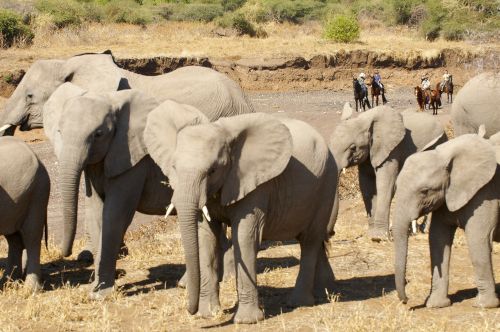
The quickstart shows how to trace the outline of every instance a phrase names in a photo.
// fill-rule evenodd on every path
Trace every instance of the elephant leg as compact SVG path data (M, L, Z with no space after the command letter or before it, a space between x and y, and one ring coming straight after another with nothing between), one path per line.
M36 291L42 289L41 279L40 256L42 235L43 233L43 223L40 223L41 226L39 230L35 232L24 232L23 237L23 241L25 245L27 257L25 275L26 273L25 285L29 290Z
M218 237L222 231L222 225L215 221L209 222L203 217L203 222L199 224L199 228L198 233L200 249L200 296L198 312L204 318L215 316L220 309L219 294L219 267L221 259Z
M140 200L147 173L147 165L139 163L127 172L114 179L110 180L103 209L103 221L99 249L95 264L96 268L96 279L94 283L95 287L91 296L92 299L102 299L108 296L113 290L114 282L116 274L116 264L124 233L132 220Z
M429 235L429 243L431 258L432 282L431 292L426 301L426 306L432 308L446 307L452 304L448 296L449 274L449 266L452 244L454 236L456 230L456 226L450 226L451 222L451 215L445 208L441 208L433 213L433 219L430 226Z
M335 278L333 270L329 262L327 255L327 251L324 243L318 252L318 257L316 265L315 273L314 286L314 296L318 299L322 299L333 293L334 289L333 289Z
M499 306L499 300L495 290L495 281L492 266L492 243L496 225L498 218L498 206L496 201L488 201L474 211L474 213L467 222L465 228L465 233L469 249L469 252L475 272L476 283L478 288L478 294L476 300L475 306L483 308L494 308Z
M309 236L306 234L303 238L299 239L301 252L299 272L297 278L291 297L288 304L293 307L306 306L311 306L315 304L314 293L314 289L315 273L320 249L323 243L319 241L317 236Z
M236 279L238 294L238 307L234 319L234 323L254 323L264 319L263 313L259 306L256 276L256 258L259 246L260 234L259 224L256 219L257 217L252 213L234 219L231 226L236 268Z
M373 241L378 241L388 239L389 233L389 225L390 221L389 219L391 202L394 194L395 184L399 166L397 160L388 160L376 172L376 190L377 194L376 207L374 218L373 227L369 230L368 234Z
M372 166L367 162L358 165L359 177L359 183L363 200L366 210L368 216L368 220L369 230L374 228L374 218L376 210L377 193L376 180L375 173Z
M6 269L4 273L4 277L8 279L15 280L21 279L22 275L22 254L24 247L23 241L20 232L13 233L15 234L5 235L8 243L8 256Z

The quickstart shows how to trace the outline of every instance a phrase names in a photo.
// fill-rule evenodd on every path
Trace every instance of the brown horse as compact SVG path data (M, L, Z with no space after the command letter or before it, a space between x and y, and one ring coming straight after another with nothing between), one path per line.
M426 90L425 94L428 96L429 106L432 107L433 111L433 115L438 115L437 110L438 108L441 104L441 96L440 83L438 83L435 89L431 90Z
M419 105L420 111L424 112L425 102L425 98L424 93L421 87L419 86L415 86L414 91L414 93L416 97L418 105Z
M387 103L386 97L385 99L384 89L376 82L374 77L372 77L371 80L371 85L372 105L374 105L378 106L379 104L379 97L381 94L383 104Z
M444 84L441 91L442 93L446 93L447 95L447 101L448 103L452 103L453 101L453 88L454 86L452 81L452 77L450 74L450 77L448 81L444 83Z

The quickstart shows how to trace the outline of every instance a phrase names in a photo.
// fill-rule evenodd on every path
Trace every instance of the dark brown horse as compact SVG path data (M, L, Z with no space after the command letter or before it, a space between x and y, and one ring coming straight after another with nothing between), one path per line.
M379 97L381 94L383 104L384 104L388 103L385 97L385 92L383 88L376 82L374 77L372 77L371 80L371 89L372 101L372 105L374 105L378 106L379 104Z
M424 93L421 87L419 86L415 86L414 91L415 97L416 95L417 102L419 106L420 111L424 112L425 102L425 98Z
M444 93L448 94L447 95L447 101L448 103L452 103L453 101L453 86L452 77L450 74L449 80L443 84L441 92Z
M356 78L353 78L353 88L354 96L356 107L356 112L358 112L358 105L359 103L359 108L363 107L363 111L366 111L365 107L367 104L368 108L371 108L368 98L368 94L366 89L365 91L361 86L361 85Z
M428 98L430 107L432 107L433 111L433 115L438 115L437 110L438 108L441 104L441 96L440 83L438 83L435 89L426 91L426 95L428 95L429 99Z

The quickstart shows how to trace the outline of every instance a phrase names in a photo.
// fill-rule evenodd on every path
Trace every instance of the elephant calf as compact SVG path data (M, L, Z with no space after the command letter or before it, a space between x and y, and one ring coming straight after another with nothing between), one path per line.
M145 143L151 156L168 177L174 192L169 210L176 206L186 260L187 273L188 311L192 314L198 312L203 316L211 316L219 307L216 248L218 230L221 226L221 221L231 225L236 271L238 294L238 308L234 319L235 323L253 323L264 318L259 305L256 280L256 257L260 240L279 240L298 239L301 249L300 269L291 299L291 305L314 305L316 295L325 295L325 289L330 289L334 276L326 255L324 242L333 231L336 214L333 208L336 189L337 173L335 162L324 140L318 132L304 122L288 119L280 119L261 113L242 115L220 119L212 123L201 113L192 107L171 102L166 102L149 114L144 134ZM205 216L204 221L198 226L202 211Z
M335 129L331 137L330 145L336 162L338 170L357 165L359 170L359 184L369 219L368 234L374 242L388 238L390 206L394 193L395 182L399 172L407 157L416 152L430 149L447 140L443 127L438 121L430 115L411 111L399 112L387 106L378 106L363 113L355 118L351 118L353 111L347 102L342 113L342 121Z
M430 295L426 302L427 307L444 307L452 304L448 297L449 267L451 248L457 226L464 229L469 247L469 251L475 271L477 284L479 292L476 303L480 307L496 307L500 304L495 291L495 284L492 266L492 241L500 242L499 212L500 194L500 146L495 146L477 135L467 134L454 139L437 147L434 151L418 153L408 158L397 180L395 218L393 227L396 255L396 286L399 298L406 303L405 279L408 244L408 227L411 220L433 211L429 235L432 272L432 286Z
M33 152L22 140L12 137L0 137L0 190L0 234L5 235L9 246L7 267L3 275L18 280L22 275L22 251L26 249L27 259L25 272L26 276L25 285L29 288L35 290L41 288L40 254L42 235L47 219L47 210L50 188L50 181L46 169Z

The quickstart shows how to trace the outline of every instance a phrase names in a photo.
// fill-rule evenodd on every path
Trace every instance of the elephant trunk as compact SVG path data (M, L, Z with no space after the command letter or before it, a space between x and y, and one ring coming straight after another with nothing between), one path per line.
M181 188L175 188L173 201L177 211L178 220L181 233L181 238L184 249L187 274L187 281L186 286L188 293L188 313L195 314L198 310L200 291L200 279L201 277L200 270L198 232L198 223L201 217L200 211L201 207L206 204L206 195L200 195L203 182L199 176L191 175L182 179L190 179L186 181L180 181Z
M80 161L69 161L64 156L60 159L63 160L60 164L60 182L63 210L63 230L62 253L64 257L70 256L72 252L72 248L76 233L77 223L78 204L79 186L84 163Z
M22 93L16 89L12 96L10 97L5 106L4 115L0 123L0 136L13 136L16 126L21 125L25 119L27 114L26 106L26 102L21 98Z
M403 303L407 303L408 299L405 292L407 259L408 245L409 229L412 219L404 210L404 206L398 206L396 210L393 228L393 232L395 248L395 280L397 293L399 298Z

